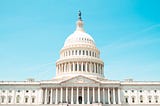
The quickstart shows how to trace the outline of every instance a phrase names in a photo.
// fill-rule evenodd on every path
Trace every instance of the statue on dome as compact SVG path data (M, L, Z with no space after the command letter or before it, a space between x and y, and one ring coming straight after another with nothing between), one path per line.
M78 14L78 19L81 20L82 20L81 15L81 11L79 9Z

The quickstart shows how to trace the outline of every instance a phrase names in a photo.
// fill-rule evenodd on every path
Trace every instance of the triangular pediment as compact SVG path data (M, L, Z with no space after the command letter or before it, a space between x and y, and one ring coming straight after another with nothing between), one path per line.
M65 83L72 84L76 83L77 84L86 84L84 83L89 84L99 83L101 82L94 80L96 79L92 79L88 77L82 76L77 76L63 81L60 83Z

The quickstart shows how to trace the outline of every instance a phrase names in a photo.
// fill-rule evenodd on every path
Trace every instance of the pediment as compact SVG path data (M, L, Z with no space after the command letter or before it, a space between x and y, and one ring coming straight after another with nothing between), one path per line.
M95 80L88 77L82 76L77 76L72 78L61 82L62 83L75 84L73 83L80 84L91 84L100 83L100 82Z

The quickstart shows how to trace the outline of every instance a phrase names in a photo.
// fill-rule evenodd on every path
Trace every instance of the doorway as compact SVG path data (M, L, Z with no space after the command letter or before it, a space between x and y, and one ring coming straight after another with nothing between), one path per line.
M78 100L80 105L81 103L82 105L82 96L79 96Z

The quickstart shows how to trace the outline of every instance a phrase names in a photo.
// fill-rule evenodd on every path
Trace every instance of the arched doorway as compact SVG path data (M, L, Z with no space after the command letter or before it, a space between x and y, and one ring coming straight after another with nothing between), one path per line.
M81 103L82 105L82 96L79 96L78 100L80 105Z

